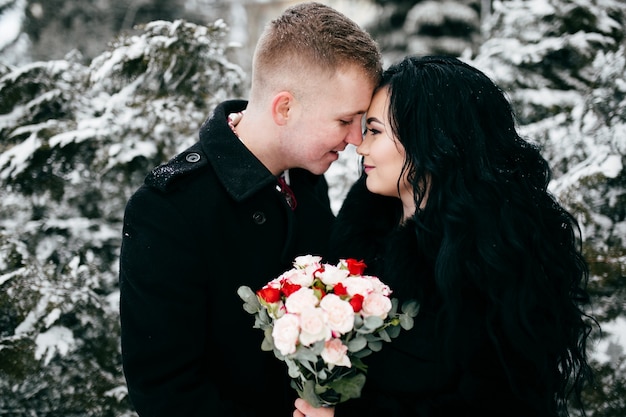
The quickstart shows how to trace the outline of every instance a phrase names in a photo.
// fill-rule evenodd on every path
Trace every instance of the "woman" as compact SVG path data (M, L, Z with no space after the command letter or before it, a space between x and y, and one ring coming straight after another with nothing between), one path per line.
M589 271L580 250L579 229L575 219L548 194L549 166L536 147L519 138L512 110L502 91L482 72L452 57L408 57L385 72L366 116L366 131L358 152L363 158L364 175L351 189L338 216L332 241L337 257L363 258L368 267L367 272L386 281L400 300L419 299L421 307L413 328L368 358L368 378L361 398L340 404L334 409L314 409L299 399L293 416L386 416L567 416L572 392L577 399L584 382L591 378L585 346L593 321L580 310L590 300L585 288Z

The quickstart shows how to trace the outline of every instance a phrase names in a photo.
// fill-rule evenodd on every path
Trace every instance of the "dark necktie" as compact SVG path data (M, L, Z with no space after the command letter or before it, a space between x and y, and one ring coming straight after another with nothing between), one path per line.
M286 182L284 177L284 173L278 177L279 190L292 210L295 210L297 203L295 196L293 192Z

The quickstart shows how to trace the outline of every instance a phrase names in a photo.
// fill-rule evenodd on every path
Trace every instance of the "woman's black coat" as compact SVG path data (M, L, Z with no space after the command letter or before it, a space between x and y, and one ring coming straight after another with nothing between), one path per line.
M289 268L295 256L310 253L324 256L333 219L324 178L298 169L290 170L291 184L299 205L292 211L276 188L277 180L242 144L227 125L227 115L245 108L245 101L231 101L220 104L201 129L199 142L150 174L145 183L129 200L125 215L120 270L122 343L123 364L130 397L140 416L261 416L286 417L292 414L294 391L288 387L286 367L269 352L261 352L262 331L253 328L254 317L244 311L236 290L243 284L257 290Z
M481 314L481 298L472 299L462 321L464 326L456 331L464 345L451 350L463 354L447 360L443 353L450 350L438 325L443 305L434 281L433 262L417 244L415 223L411 220L399 227L402 209L399 199L372 194L365 187L364 176L351 189L338 215L331 240L332 259L350 257L364 260L367 265L366 273L377 276L391 287L393 295L402 302L409 299L419 299L420 307L413 330L401 332L399 337L384 345L382 350L363 359L369 368L366 382L361 398L338 404L335 417L426 417L469 416L475 417L515 416L524 417L545 415L536 411L529 396L514 392L485 331ZM510 369L514 369L516 382L526 386L521 391L533 390L537 383L531 367L521 362L515 364L515 355L511 353Z

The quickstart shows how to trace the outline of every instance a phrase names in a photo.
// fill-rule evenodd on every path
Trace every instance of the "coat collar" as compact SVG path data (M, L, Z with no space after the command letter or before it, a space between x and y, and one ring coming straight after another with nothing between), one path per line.
M200 145L221 182L229 194L237 201L242 201L268 185L276 183L276 178L243 144L232 131L227 122L227 118L230 113L238 112L244 110L247 104L246 100L228 100L217 106L210 117L203 125L200 130Z

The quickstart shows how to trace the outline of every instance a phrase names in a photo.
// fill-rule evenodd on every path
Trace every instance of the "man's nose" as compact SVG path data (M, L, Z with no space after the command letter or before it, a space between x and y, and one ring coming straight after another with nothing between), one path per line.
M353 145L358 146L360 145L363 139L362 136L361 128L361 124L359 123L353 123L353 125L351 125L350 130L347 135L345 141L346 142Z

